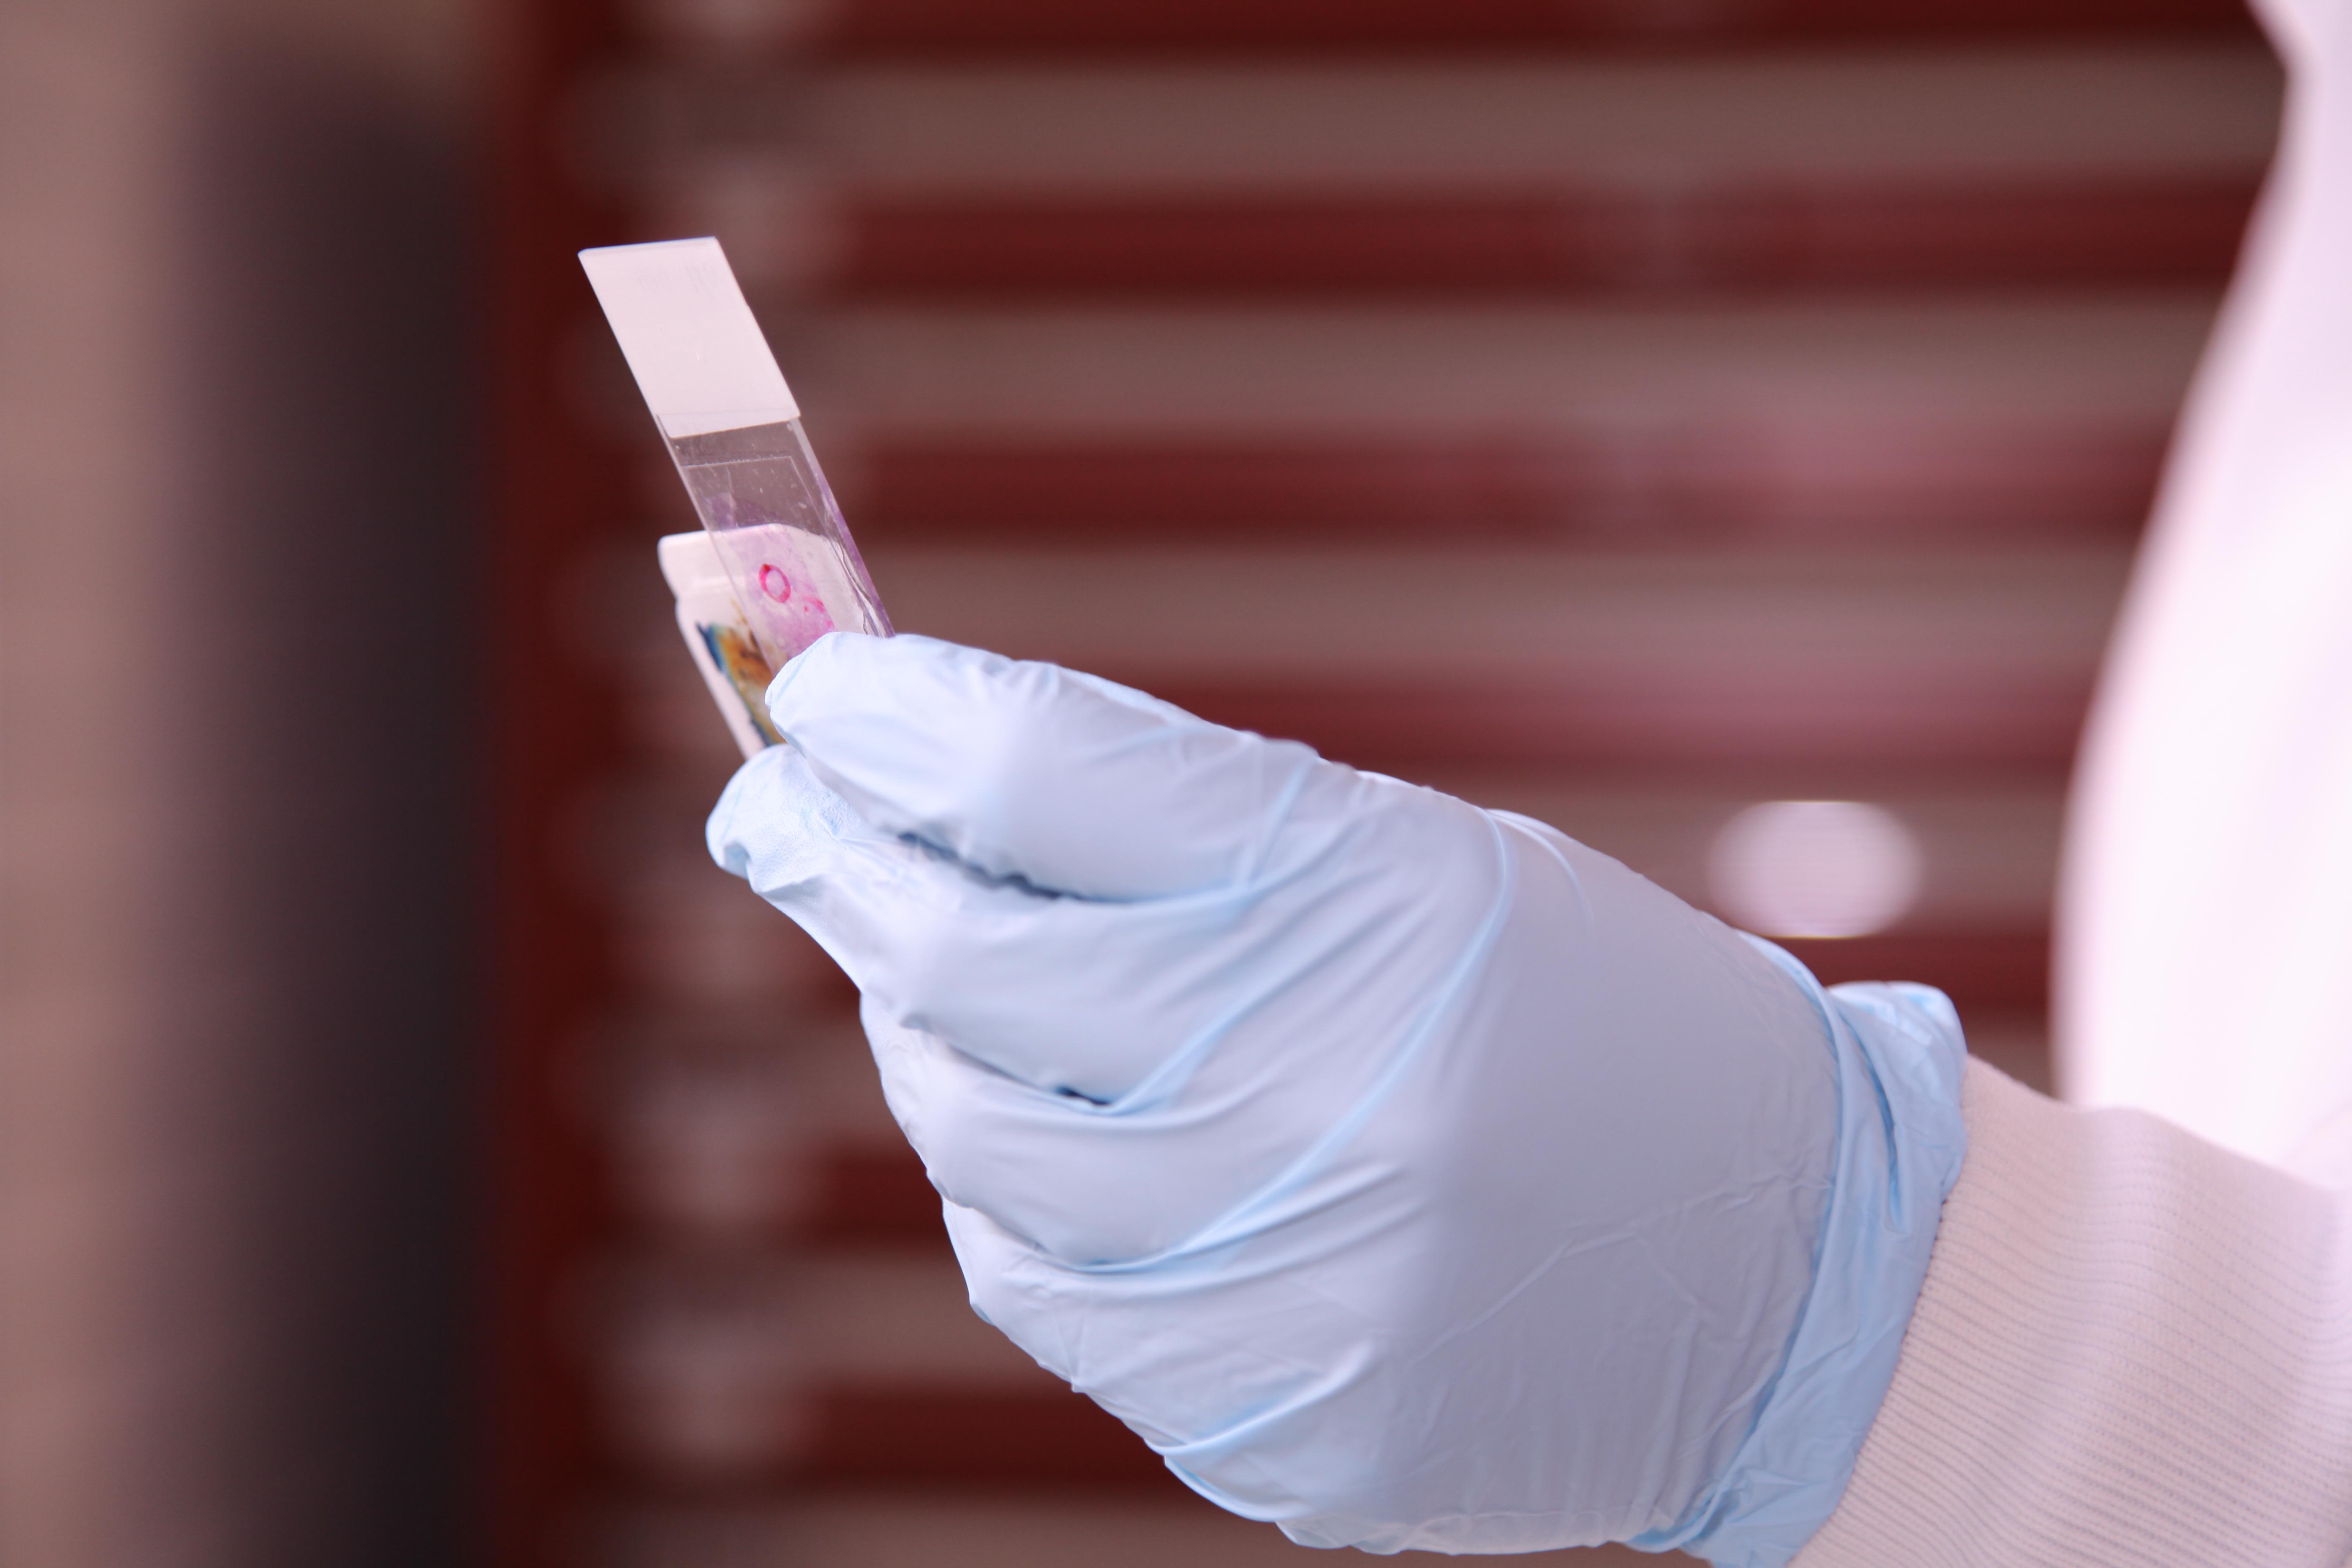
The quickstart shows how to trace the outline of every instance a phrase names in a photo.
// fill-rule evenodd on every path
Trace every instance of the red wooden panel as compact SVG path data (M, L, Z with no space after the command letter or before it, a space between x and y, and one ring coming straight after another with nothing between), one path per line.
M1799 442L1771 429L1694 425L1580 437L1368 436L1318 443L1091 442L885 437L860 454L845 500L860 530L877 542L928 538L1110 541L1142 537L1400 539L1729 542L1754 537L1915 541L2135 535L2149 507L2168 432L2159 427L1975 428L1950 425Z
M2048 1001L2050 939L2047 931L2027 931L1960 934L1896 933L1849 939L1786 939L1780 943L1804 963L1824 985L1864 980L1907 980L1933 985L1948 993L1966 1019L1974 1011L2042 1012Z
M551 1568L574 1561L563 1539L596 1474L591 1394L578 1346L557 1331L581 1258L614 1217L592 1132L558 1090L570 1050L618 990L606 912L563 863L551 824L624 750L611 671L589 667L560 634L559 584L625 513L625 461L576 422L562 355L584 301L574 248L607 240L619 224L576 188L547 126L583 64L615 47L620 28L609 6L509 0L496 7L494 179L499 200L485 209L484 412L488 438L486 488L496 530L482 556L485 841L493 873L486 889L485 1006L492 1036L483 1164L486 1179L482 1555L499 1568Z
M1825 38L1889 38L2176 32L2244 34L2252 30L2244 7L2227 0L1459 0L1440 6L1423 0L1142 0L1116 5L1062 0L846 0L830 14L805 12L773 0L778 13L769 30L849 53L1017 53L1392 50L1731 43Z
M1342 295L1411 291L1685 293L1826 289L2215 284L2227 278L2254 195L2249 179L2087 182L2021 187L1924 184L1515 194L1062 198L850 197L842 218L849 239L830 286L857 296Z
M794 1237L812 1246L904 1245L936 1247L945 1244L940 1200L910 1147L900 1145L838 1145L818 1156Z
M1118 1487L1181 1493L1184 1489L1139 1438L1083 1395L1066 1392L1020 1394L929 1388L882 1390L835 1389L817 1395L812 1435L791 1478L805 1484L849 1484L877 1481L1066 1488Z

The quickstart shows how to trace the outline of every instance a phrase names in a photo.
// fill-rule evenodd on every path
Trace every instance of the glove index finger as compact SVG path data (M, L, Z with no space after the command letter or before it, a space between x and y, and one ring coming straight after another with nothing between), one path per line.
M767 692L771 715L822 781L877 827L925 839L991 875L1020 878L1040 889L1106 900L1168 895L1224 885L1252 874L1295 796L1321 762L1308 747L1213 725L1145 694L1051 664L1024 661L914 635L885 638L839 632L822 638L786 666Z

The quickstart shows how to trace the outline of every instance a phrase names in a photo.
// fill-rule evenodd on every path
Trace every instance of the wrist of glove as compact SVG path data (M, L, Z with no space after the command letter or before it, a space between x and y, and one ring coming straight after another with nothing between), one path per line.
M855 980L889 1103L936 1184L976 1310L1129 1425L1195 1490L1311 1544L1500 1553L1622 1540L1734 1563L1784 1563L1833 1510L1891 1374L1961 1150L1958 1028L1941 995L1919 987L1816 987L1801 967L1548 826L1322 760L1306 747L1223 729L1108 681L925 639L830 636L791 663L768 693L785 745L747 763L710 818L712 855L810 931Z

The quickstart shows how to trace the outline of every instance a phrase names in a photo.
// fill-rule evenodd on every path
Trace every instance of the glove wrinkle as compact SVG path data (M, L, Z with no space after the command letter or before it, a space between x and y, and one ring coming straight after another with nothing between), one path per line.
M780 733L810 756L819 780L881 830L915 835L996 876L1018 875L1038 889L1108 900L1232 886L1248 877L1290 795L1318 766L1311 749L1212 726L1151 697L1089 676L906 635L891 638L830 633L781 671L768 690L768 707Z

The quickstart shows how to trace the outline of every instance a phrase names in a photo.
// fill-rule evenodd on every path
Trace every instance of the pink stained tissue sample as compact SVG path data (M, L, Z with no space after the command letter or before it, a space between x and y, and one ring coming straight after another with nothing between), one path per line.
M785 524L769 523L726 530L713 534L734 582L753 591L741 594L747 616L771 658L780 666L826 633L845 625L850 629L868 629L850 564L832 541ZM835 606L845 613L837 621Z

